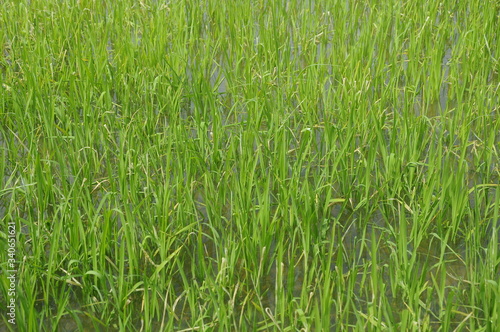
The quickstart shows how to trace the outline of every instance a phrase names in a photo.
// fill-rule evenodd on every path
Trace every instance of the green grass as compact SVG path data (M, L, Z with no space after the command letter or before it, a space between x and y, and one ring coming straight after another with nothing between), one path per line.
M500 7L496 1L249 1L30 1L3 1L0 7L0 219L0 268L1 329L25 331L175 331L341 331L348 330L377 331L491 331L500 324L500 284L499 91ZM9 323L5 310L8 299L8 222L16 224L16 328Z

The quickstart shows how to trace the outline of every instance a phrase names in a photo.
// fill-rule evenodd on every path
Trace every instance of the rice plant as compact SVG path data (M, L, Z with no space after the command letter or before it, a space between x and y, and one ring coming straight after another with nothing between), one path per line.
M339 331L350 330L451 331L493 331L500 323L500 211L499 30L500 7L497 1L260 1L189 1L5 0L0 5L0 115L0 293L1 331Z

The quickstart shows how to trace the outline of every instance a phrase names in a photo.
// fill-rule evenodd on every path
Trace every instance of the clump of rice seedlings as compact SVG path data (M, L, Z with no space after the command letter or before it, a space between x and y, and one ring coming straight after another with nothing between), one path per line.
M0 238L0 296L2 305L14 299L16 326L2 310L0 329L25 331L38 330L208 331L375 330L493 330L499 319L499 147L498 5L495 1L441 2L359 1L220 2L209 0L166 2L38 1L4 1L0 6L0 80ZM15 296L8 277L15 266ZM15 255L9 255L10 238L15 238Z

